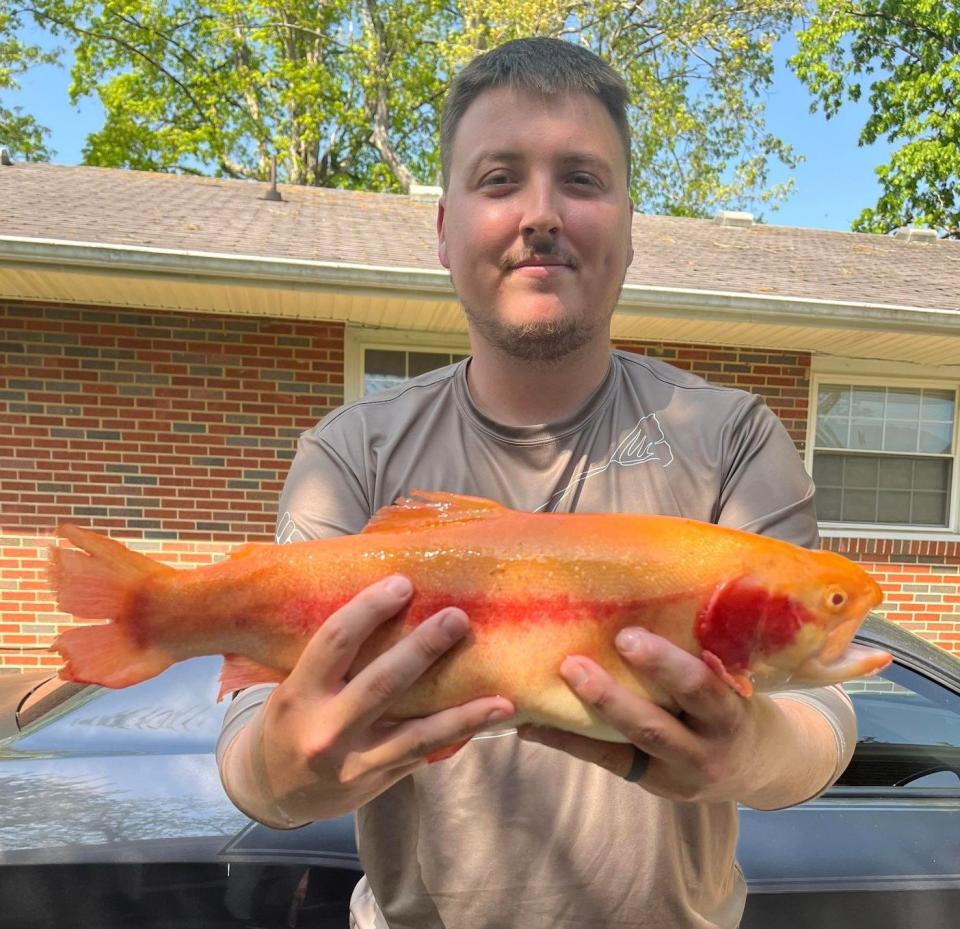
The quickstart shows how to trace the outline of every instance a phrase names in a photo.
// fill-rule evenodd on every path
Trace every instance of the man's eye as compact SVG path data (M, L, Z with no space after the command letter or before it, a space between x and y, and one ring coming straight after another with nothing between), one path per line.
M586 173L578 172L570 176L571 183L578 186L598 186L598 181L591 175Z
M494 186L506 184L510 183L511 179L506 173L500 172L496 172L488 175L482 180L482 184L485 186L489 185Z

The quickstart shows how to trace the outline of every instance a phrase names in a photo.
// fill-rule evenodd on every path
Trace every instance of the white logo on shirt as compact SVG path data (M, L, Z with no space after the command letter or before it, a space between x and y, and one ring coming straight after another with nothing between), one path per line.
M604 472L614 465L629 467L653 461L660 462L662 468L666 468L673 462L674 458L671 446L666 440L661 426L655 412L641 418L629 435L622 441L606 464L589 470L553 496L548 502L539 507L537 511L553 511L565 495L578 485L590 478Z
M305 541L305 537L297 527L292 517L289 512L284 512L278 520L275 537L278 544L282 544Z

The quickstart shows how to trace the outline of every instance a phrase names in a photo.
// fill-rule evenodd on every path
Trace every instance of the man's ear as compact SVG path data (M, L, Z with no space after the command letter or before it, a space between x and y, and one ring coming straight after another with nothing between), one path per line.
M447 253L445 235L445 197L442 195L438 203L436 226L438 238L438 258L442 266L449 270L449 263Z
M632 218L636 208L633 199L629 198L630 213L628 234L629 238L628 258L627 265L628 269L632 265L634 258L634 251L632 233Z

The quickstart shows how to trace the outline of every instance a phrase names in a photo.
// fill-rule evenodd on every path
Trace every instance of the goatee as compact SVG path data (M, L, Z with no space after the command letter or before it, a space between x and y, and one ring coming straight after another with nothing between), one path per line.
M596 327L587 325L581 321L567 319L558 321L540 322L513 325L473 313L469 308L464 307L467 316L476 331L490 344L509 357L522 361L546 364L559 362L589 343L595 335Z

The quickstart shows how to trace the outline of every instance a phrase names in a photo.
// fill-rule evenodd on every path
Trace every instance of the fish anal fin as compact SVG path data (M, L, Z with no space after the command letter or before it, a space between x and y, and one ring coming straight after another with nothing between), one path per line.
M61 633L52 644L51 650L58 652L66 660L59 672L60 679L82 683L96 684L112 688L123 688L151 678L170 667L175 662L172 657L159 649L143 647L119 625L106 624L71 628Z
M428 763L431 764L448 759L454 755L471 740L468 738L441 748L425 756Z
M510 511L497 502L483 498L443 492L412 490L410 496L401 498L376 512L364 528L362 533L379 532L399 532L420 531L448 524L491 518L503 515Z
M218 703L226 694L258 684L278 683L285 679L287 674L276 669L262 664L242 655L230 654L224 656L225 660L220 677L220 689L217 699Z
M718 656L709 651L703 651L701 657L705 664L719 677L740 695L744 697L751 697L754 691L752 682L746 674L740 673L731 673L726 667Z

